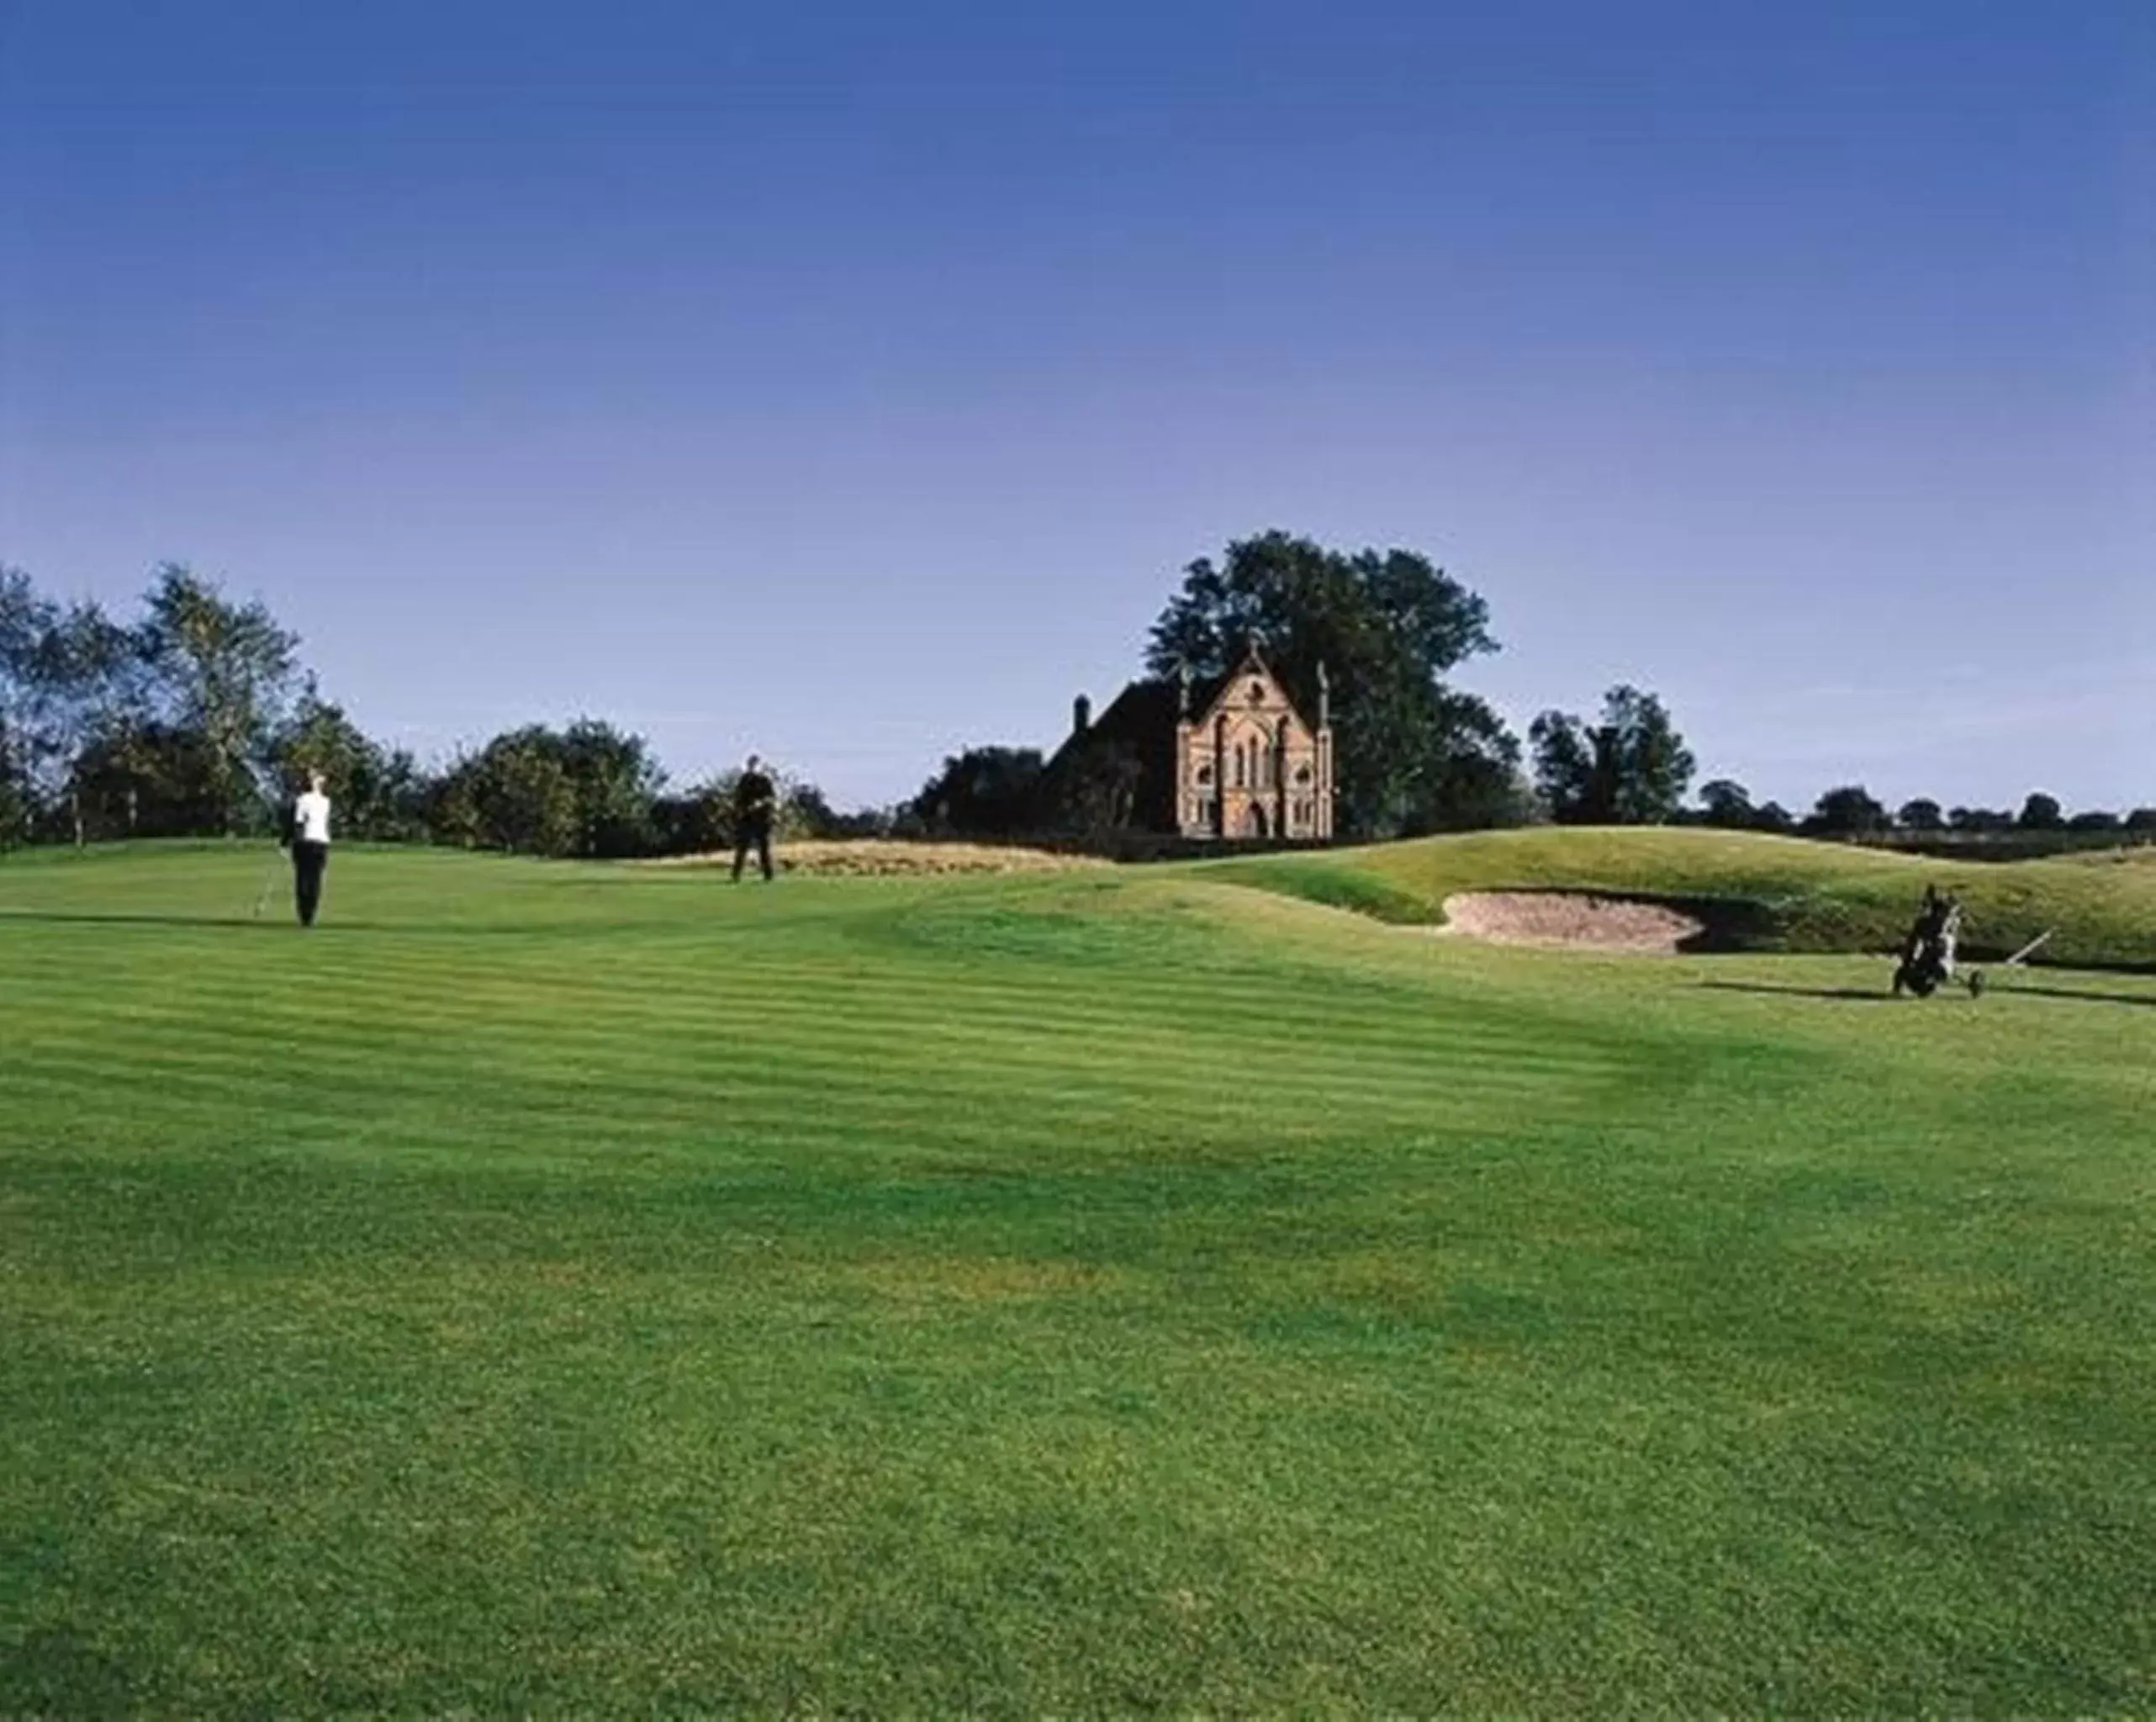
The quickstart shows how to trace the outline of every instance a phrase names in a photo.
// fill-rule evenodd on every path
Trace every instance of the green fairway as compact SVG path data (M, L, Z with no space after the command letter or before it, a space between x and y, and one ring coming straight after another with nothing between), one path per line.
M0 858L0 1713L683 1710L2150 1711L2156 1702L2156 976L2058 969L2018 974L1982 1000L1889 1001L1884 964L1839 954L1629 959L1481 948L1298 900L1315 896L1424 919L1451 890L1556 881L1770 902L1781 943L1857 943L1909 911L1924 865L1789 843L1657 864L1587 836L1571 858L1486 839L1215 866L973 879L806 879L732 888L714 874L361 849L338 853L320 927L248 917L269 852L218 845ZM2156 961L2156 867L2063 860L1984 875L1972 926L2072 913L2070 955Z

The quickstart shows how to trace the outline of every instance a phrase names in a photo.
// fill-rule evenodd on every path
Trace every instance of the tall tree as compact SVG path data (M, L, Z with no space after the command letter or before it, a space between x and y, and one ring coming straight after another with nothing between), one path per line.
M574 788L577 808L577 853L586 856L617 858L650 853L656 838L652 806L664 785L665 775L642 736L623 732L602 721L584 717L569 725L558 739L558 756Z
M1657 695L1620 684L1604 695L1599 724L1591 727L1574 715L1552 710L1536 717L1529 733L1535 764L1536 786L1556 820L1564 823L1639 825L1667 822L1678 812L1695 768L1694 760Z
M1757 816L1748 790L1740 782L1719 778L1703 785L1699 793L1704 822L1712 826L1739 829L1750 827Z
M555 747L548 746L544 728L536 726L497 736L477 753L461 758L436 781L431 800L429 824L439 838L470 846L547 856L573 853L579 835L575 787Z
M535 724L497 736L478 752L457 762L435 787L429 820L437 834L451 841L544 855L621 856L649 853L658 843L653 806L664 779L642 737L624 733L603 722L585 718L561 732Z
M216 832L224 827L224 815L206 743L198 731L154 720L124 731L108 731L94 739L75 762L71 781L79 787L85 819L95 835L168 837Z
M2041 791L2030 794L2026 799L2016 823L2024 829L2046 831L2059 829L2064 823L2063 808L2057 798Z
M653 811L654 852L671 855L716 853L731 848L733 832L730 797L717 781L692 784L679 793L655 797Z
M1519 743L1485 702L1445 684L1443 675L1471 656L1496 650L1485 600L1415 552L1399 549L1345 552L1276 530L1229 544L1218 563L1205 557L1188 565L1182 584L1152 626L1146 663L1155 675L1228 673L1254 642L1306 715L1318 709L1321 663L1329 674L1338 739L1335 822L1343 835L1384 836L1488 821L1512 806Z
M49 635L57 619L57 608L38 591L26 571L0 564L0 842L16 843L29 837L39 801L38 782L41 757L47 747L40 721L45 679L42 663Z
M137 659L133 637L91 601L64 607L40 596L20 570L0 570L0 786L18 820L41 813L81 844L87 836L87 817L76 766L114 720L118 708L137 682L129 673Z
M1598 748L1594 735L1578 716L1550 709L1539 714L1531 722L1529 735L1535 786L1552 819L1561 823L1609 823L1614 821L1614 791L1607 773L1607 753Z
M990 746L966 749L945 758L938 773L924 784L910 806L923 827L929 832L970 836L1007 837L1032 830L1041 811L1037 803L1044 768L1043 755L1036 749Z
M92 600L71 605L49 629L40 659L49 744L55 758L55 799L64 800L69 831L78 848L87 842L95 806L82 765L93 749L118 761L131 758L133 741L147 715L140 637L114 621Z
M1618 772L1617 815L1621 824L1666 823L1679 810L1695 770L1695 760L1657 696L1621 684L1605 695L1601 734L1610 737Z
M145 648L173 719L199 732L206 744L224 830L259 821L264 810L253 772L288 703L297 674L297 637L280 626L262 603L235 604L225 599L217 586L180 564L166 563L158 569L145 598Z
M1051 778L1041 779L1039 800L1032 809L1019 808L1025 822L1038 829L1062 831L1098 837L1128 828L1136 816L1144 772L1142 759L1127 742L1096 734L1082 737Z
M1806 829L1825 835L1842 836L1869 834L1887 829L1889 821L1887 809L1860 785L1845 785L1831 789L1820 796L1811 816L1805 822Z

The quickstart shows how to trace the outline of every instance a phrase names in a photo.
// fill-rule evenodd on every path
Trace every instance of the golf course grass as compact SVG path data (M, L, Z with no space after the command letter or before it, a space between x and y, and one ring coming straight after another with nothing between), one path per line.
M214 844L0 857L0 1713L1352 1710L2148 1713L2156 1692L2156 976L2017 969L1983 997L1891 1001L1877 959L1809 953L1637 959L1477 948L1301 898L1430 921L1449 890L1551 883L1769 903L1776 943L1858 943L1906 918L1925 865L1762 840L1665 833L1661 860L1610 834L1551 832L1192 867L729 885L710 871L537 863L436 851L341 850L317 929L249 916L270 852ZM2075 961L2156 961L2156 867L2072 860L1984 874L1971 924L2056 915Z
M1723 908L1723 929L1740 947L1811 953L1880 951L1899 943L1926 882L1962 896L1968 911L1963 948L1975 956L2000 958L2047 932L2043 963L2156 972L2156 845L2090 852L2013 863L1947 860L1806 840L1704 829L1543 827L1429 838L1367 848L1237 860L1216 867L1213 875L1351 909L1398 923L1440 922L1444 899L1451 893L1528 889L1630 894Z

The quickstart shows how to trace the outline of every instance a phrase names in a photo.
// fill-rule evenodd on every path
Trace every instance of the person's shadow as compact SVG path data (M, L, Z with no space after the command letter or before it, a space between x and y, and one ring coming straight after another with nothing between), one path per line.
M1813 987L1722 980L1704 980L1698 984L1704 989L1771 996L1790 996L1865 1002L1892 1002L1894 996L1887 990L1871 990L1851 987Z
M133 926L171 927L286 930L294 926L288 915L238 916L191 915L166 913L64 911L0 909L0 929L13 923L90 926ZM372 924L341 919L334 925L345 930L367 930ZM325 922L313 930L325 930L331 924Z
M1702 988L1752 994L1877 1003L1895 1001L1895 996L1888 987L1874 990L1849 987L1809 987L1769 983L1709 979L1698 983ZM2156 995L2135 995L2076 988L1993 982L1987 988L1987 996L1995 994L2156 1008Z

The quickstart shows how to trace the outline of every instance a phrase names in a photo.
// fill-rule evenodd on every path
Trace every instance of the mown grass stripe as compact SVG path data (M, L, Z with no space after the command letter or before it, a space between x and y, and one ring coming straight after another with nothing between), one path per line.
M1386 932L1173 871L1048 880L713 887L711 883L441 854L340 853L319 934L237 924L265 852L217 848L0 863L0 1709L1587 1709L1626 1699L1669 1710L2132 1709L2146 1693L2156 1500L2145 1432L2156 1406L2145 1136L2156 1010L2012 999L1905 1009L1825 996L1876 973L1830 961L1568 964ZM36 916L168 914L180 924Z

